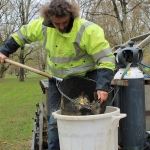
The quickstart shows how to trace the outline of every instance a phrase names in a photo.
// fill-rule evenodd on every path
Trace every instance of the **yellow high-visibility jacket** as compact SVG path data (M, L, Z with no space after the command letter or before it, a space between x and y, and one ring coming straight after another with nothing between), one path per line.
M43 25L44 18L39 18L26 25L22 26L20 30L12 35L15 41L21 46L27 43L30 43L36 41L40 41L44 46L47 53L47 61L48 63L47 72L52 75L62 78L73 75L78 75L85 76L86 72L100 68L105 68L109 69L114 70L115 66L115 58L113 54L110 49L109 43L105 38L103 29L97 25L93 23L83 19L78 18L74 19L73 26L69 33L63 33L59 32L56 28Z

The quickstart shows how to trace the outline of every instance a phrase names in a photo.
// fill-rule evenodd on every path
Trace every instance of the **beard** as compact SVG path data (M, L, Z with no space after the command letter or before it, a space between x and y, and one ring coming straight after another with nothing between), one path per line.
M60 33L61 31L62 34L67 32L67 27L63 28L65 29L58 29Z

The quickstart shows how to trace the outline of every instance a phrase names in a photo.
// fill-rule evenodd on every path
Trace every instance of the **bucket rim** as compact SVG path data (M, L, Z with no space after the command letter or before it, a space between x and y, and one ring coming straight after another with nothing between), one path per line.
M61 110L58 110L52 113L52 115L53 115L55 119L64 120L73 120L71 121L76 120L96 120L102 118L107 118L121 114L120 113L120 109L118 107L106 106L106 110L104 114L89 115L83 116L73 116L63 115L61 114ZM107 109L111 109L114 111L110 112L106 112L109 110Z

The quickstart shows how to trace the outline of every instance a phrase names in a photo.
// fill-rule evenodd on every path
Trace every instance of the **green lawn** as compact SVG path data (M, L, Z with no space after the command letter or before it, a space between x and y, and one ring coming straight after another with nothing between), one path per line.
M25 82L19 82L19 79L14 75L7 75L4 79L0 79L0 150L29 150L31 149L32 137L32 131L34 123L33 119L32 119L36 110L36 104L41 101L45 101L45 96L42 92L39 82L41 80L46 78L38 75L36 75L32 74L25 78Z

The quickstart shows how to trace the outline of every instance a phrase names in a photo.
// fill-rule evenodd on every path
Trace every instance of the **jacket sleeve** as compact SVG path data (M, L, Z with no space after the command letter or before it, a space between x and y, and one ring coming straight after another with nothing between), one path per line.
M8 57L9 55L13 53L20 47L24 46L24 45L32 42L39 41L41 42L43 39L43 34L42 34L43 32L41 31L42 27L43 18L38 18L40 19L37 19L26 25L23 25L17 32L13 33L11 38L7 40L5 44L0 48L0 52L3 54Z
M9 55L15 52L16 52L16 50L21 46L19 45L18 45L16 41L11 37L12 38L8 39L2 47L0 47L0 52L6 56L9 57Z
M89 26L85 29L85 32L83 36L83 40L85 41L86 49L87 53L92 56L93 60L95 61L95 65L97 70L97 79L96 90L102 90L108 92L110 91L110 86L112 78L113 78L115 66L115 59L114 55L111 50L110 47L109 43L105 38L104 32L102 28L95 24L93 24Z
M110 69L105 68L103 69L98 69L97 72L97 79L96 90L102 90L108 92L110 91L110 85L114 75L114 72Z
M27 24L22 26L18 31L13 34L12 35L12 36L14 39L21 47L25 45L26 44L30 44L30 43L38 41L42 43L44 40L44 35L43 33L44 31L42 23L43 23L43 18L39 18L37 19L36 19Z
M100 69L101 68L107 68L113 70L115 69L115 59L114 55L111 50L110 47L109 43L105 38L104 32L102 28L95 24L93 24L89 26L85 29L85 31L83 35L83 40L85 44L84 43L87 53L92 56L93 60L95 61L96 67L96 68Z

